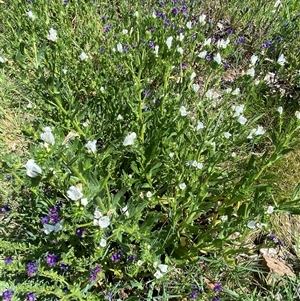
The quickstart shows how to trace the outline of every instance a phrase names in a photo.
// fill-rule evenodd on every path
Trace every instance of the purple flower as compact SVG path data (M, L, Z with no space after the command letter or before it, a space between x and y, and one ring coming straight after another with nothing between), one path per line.
M4 261L5 264L7 265L11 263L12 263L13 259L12 257L6 257Z
M29 293L26 294L27 298L28 301L35 301L35 296L33 292Z
M214 286L214 290L215 292L219 292L223 289L222 288L221 284L217 283L215 283Z
M245 38L243 37L238 37L237 42L240 43L244 43L245 42Z
M60 255L57 255L57 256L53 254L48 254L46 257L46 263L50 266L52 267L53 266L60 260Z
M50 207L50 209L49 209L51 216L53 214L57 214L59 210L59 209L56 208L58 207Z
M1 208L1 212L4 213L9 212L11 210L8 205L5 205Z
M80 228L76 230L76 234L78 237L82 237L85 231L85 229L84 228Z
M184 4L181 8L182 13L183 12L187 10L187 6L185 5Z
M37 268L38 264L35 262L31 262L27 264L27 272L28 276L32 276L37 272Z
M205 57L206 60L210 61L211 59L211 55L207 54Z
M128 256L128 260L135 260L136 259L136 255L132 254Z
M170 25L170 20L168 19L164 22L164 26L167 27Z
M172 13L175 15L177 15L179 12L178 8L175 7L172 9Z
M268 48L272 46L270 45L272 45L270 41L267 41L263 44L265 48Z
M191 300L192 299L196 299L198 294L196 292L192 292L190 295Z
M96 266L96 268L90 270L90 281L92 282L96 280L97 276L100 272L101 271L101 267L100 266Z
M151 39L148 44L149 44L150 47L153 47L154 45L154 43Z
M112 261L116 263L117 262L120 260L121 256L122 255L118 253L114 253L111 257Z
M232 34L233 32L234 31L230 28L225 31L229 34Z
M9 289L9 290L4 291L2 295L3 301L11 301L11 299L14 293L13 291Z
M154 32L154 27L152 25L149 29L150 32Z
M220 297L218 296L213 296L215 297L211 300L214 301L219 301L220 299Z
M69 266L67 264L61 263L60 265L60 269L65 271L69 269Z
M186 69L187 65L185 62L181 64L181 68L184 69Z
M45 224L49 222L50 218L49 216L45 216L41 218L42 225L43 224Z

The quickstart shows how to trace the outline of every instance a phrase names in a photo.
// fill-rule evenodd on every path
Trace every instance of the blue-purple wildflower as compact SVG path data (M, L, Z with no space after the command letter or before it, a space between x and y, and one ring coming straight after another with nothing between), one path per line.
M3 301L11 301L11 299L14 293L15 292L9 289L5 291L4 291L2 295Z
M27 300L28 301L35 301L35 294L32 292L26 294Z
M31 262L27 264L27 272L28 276L32 276L37 272L38 268L38 264L35 262Z
M101 267L100 266L96 266L96 268L90 270L90 281L92 282L96 280L97 276L100 272L101 271Z
M5 265L7 265L11 263L12 263L13 259L13 258L9 256L10 257L6 257L4 261Z
M60 260L60 255L48 254L46 257L46 263L50 266L52 267L53 266Z

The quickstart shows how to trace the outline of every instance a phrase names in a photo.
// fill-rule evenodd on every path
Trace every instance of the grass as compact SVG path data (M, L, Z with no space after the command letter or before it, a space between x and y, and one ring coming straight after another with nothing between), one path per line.
M187 300L197 295L198 300L217 300L216 284L222 284L221 300L281 300L297 300L299 283L297 278L267 280L268 273L258 253L261 248L270 247L276 249L278 259L291 266L298 276L300 259L299 216L280 213L280 207L293 211L290 195L299 183L300 164L299 133L293 139L294 151L286 154L258 177L261 168L265 168L262 161L273 157L262 155L276 150L279 146L267 135L254 143L238 141L231 146L220 140L223 149L220 155L212 148L205 149L198 157L206 163L206 157L217 162L205 169L206 175L196 176L183 164L174 165L170 159L164 166L161 162L174 150L176 160L194 160L190 154L205 146L201 143L189 148L197 140L190 134L192 126L185 121L173 122L179 118L171 109L179 104L171 101L177 97L181 105L195 105L191 116L206 121L207 137L217 138L222 119L218 113L228 111L230 104L246 103L247 116L262 116L258 123L265 128L276 129L283 126L282 137L290 134L288 125L299 105L297 69L300 63L296 56L293 64L277 70L274 62L283 50L292 61L299 43L284 42L296 29L297 1L289 1L278 13L270 11L271 5L267 3L236 1L234 5L223 1L207 2L194 8L195 21L201 13L206 13L213 22L205 27L203 37L224 38L228 29L234 31L230 38L233 42L242 36L246 40L242 43L231 43L226 57L231 69L223 72L218 71L218 66L208 65L199 60L187 67L198 72L196 80L203 85L195 96L187 92L191 85L183 70L174 75L168 74L172 64L183 63L177 54L169 54L159 61L147 54L145 44L133 61L115 51L101 58L95 49L108 40L107 50L116 44L113 37L103 34L105 26L100 19L93 25L93 8L85 4L83 10L77 1L62 8L58 4L30 7L40 18L40 23L28 23L21 8L12 6L15 12L11 17L24 25L24 47L9 42L9 34L15 42L20 32L11 30L7 24L1 26L1 39L9 62L1 70L0 87L4 102L0 110L0 152L2 156L1 201L2 206L13 200L11 220L22 233L4 238L2 247L3 256L13 255L23 266L39 257L41 278L34 289L52 298L53 291L64 300L68 298L95 300L93 293L109 293L122 300ZM59 200L67 200L65 191L72 185L82 185L85 194L101 208L102 213L112 217L116 226L109 235L94 231L87 222L93 218L92 207L87 210L76 201L75 205L64 210L64 232L54 240L55 247L40 232L40 219ZM150 40L148 29L152 22L127 17L128 8L122 0L117 13L109 4L97 16L104 14L114 22L113 28L141 28L141 35ZM282 34L284 41L261 51L256 79L262 79L270 72L276 72L276 82L272 85L254 84L252 79L245 80L241 75L247 71L250 57L265 41L275 41ZM242 94L236 98L232 96L225 98L224 106L209 106L201 112L196 104L211 86L221 93L228 87L241 87ZM32 280L17 272L17 262L12 268L6 267L0 277L2 291L12 284L17 293L31 291ZM266 220L269 228L244 231L248 220L266 210L266 205L278 203L278 212ZM57 268L55 272L42 263L43 258L59 250L73 273L64 277ZM34 157L46 174L42 179L28 181L22 169L27 159ZM125 264L122 260L112 265L109 259L121 249L123 253L136 252L144 262L144 266ZM92 285L84 282L88 269L100 259L104 275ZM119 141L135 129L141 147L123 152ZM162 282L153 280L152 272L156 261L172 266L172 270ZM40 128L52 125L57 144L41 146ZM59 38L57 42L36 43L50 27L49 19L55 22ZM65 282L71 282L69 295L65 296L51 285ZM91 151L85 153L85 144L90 139L97 139L97 153L94 158ZM78 62L78 55L83 48L94 61L87 61L83 68ZM237 160L219 159L229 148L239 153ZM125 204L137 221L128 222L120 212ZM78 131L78 137L71 138L65 149L59 146L68 133ZM109 245L105 252L96 245L101 237L108 237ZM140 92L149 89L154 95L154 105ZM42 247L26 256L26 243ZM274 113L280 104L284 107L285 116L282 120ZM199 191L198 178L210 188L202 195ZM186 61L193 57L193 51L199 52L198 45L187 50ZM187 195L176 187L184 181L189 186ZM229 214L229 228L223 227L220 218ZM21 285L15 282L15 273L27 280ZM124 124L117 124L116 117L120 113L125 120ZM155 195L146 202L146 191L153 191ZM127 37L137 42L140 37L133 33ZM5 176L11 172L16 178L8 182ZM60 69L65 66L69 69L65 78ZM143 57L145 61L140 63L143 67L132 68ZM161 35L170 35L163 31L155 37L157 44ZM183 80L183 86L174 84L177 78ZM93 126L84 128L81 124L87 121ZM243 191L252 176L255 181ZM276 234L277 240L270 240L269 233ZM32 110L26 107L30 101L34 104ZM74 230L88 231L81 236ZM251 164L250 154L257 160ZM48 20L41 19L45 11ZM5 217L0 225L5 229ZM190 223L195 212L199 215ZM58 12L54 19L52 9ZM9 249L8 240L15 249ZM33 60L31 50L36 55Z

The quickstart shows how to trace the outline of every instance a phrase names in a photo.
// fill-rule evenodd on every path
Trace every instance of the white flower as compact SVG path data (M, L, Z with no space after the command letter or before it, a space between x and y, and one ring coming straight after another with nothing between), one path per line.
M122 53L123 51L123 47L121 43L119 43L118 42L117 47L118 52Z
M170 154L169 152L169 157L172 159L173 158L175 154L172 152Z
M0 63L4 63L5 62L4 58L0 56Z
M158 270L154 273L154 277L157 279L159 279L163 277L163 274Z
M198 161L196 167L201 170L203 167L203 163L199 162Z
M207 52L208 51L204 50L202 51L198 54L198 58L199 57L204 59L206 57L207 53Z
M198 121L196 128L197 131L204 128L205 127L203 123L200 121Z
M137 10L133 15L136 17L138 17L139 16L139 12Z
M298 111L296 111L295 114L296 118L299 119L300 119L300 112Z
M96 146L97 140L91 140L93 141L88 141L85 145L86 148L90 150L94 153L96 152Z
M151 198L153 194L149 191L146 193L146 197Z
M183 54L183 48L181 47L177 47L177 52L180 52L178 53Z
M98 222L101 229L107 228L110 224L110 217L106 216L101 216L103 217L100 217Z
M210 89L206 92L205 96L209 99L214 100L212 99L216 99L221 95L217 93L212 89Z
M214 57L213 59L215 59L213 60L219 64L221 64L221 60L222 61L220 53L217 53Z
M157 54L158 56L159 47L160 46L156 45L155 44L154 51L157 57Z
M236 157L236 153L234 152L232 152L231 155L233 158Z
M126 136L123 143L123 146L128 146L133 144L135 139L136 139L137 136L135 132L132 132L132 133Z
M245 117L241 115L241 117L240 115L237 121L241 124L243 125L247 122L247 118L245 118Z
M274 207L272 206L268 206L266 213L268 214L272 214L274 211Z
M44 233L48 235L49 234L52 232L56 232L61 231L63 227L62 226L59 222L54 225L48 224L43 224L44 230L43 228Z
M281 54L278 59L277 61L279 65L280 63L281 67L282 65L283 67L286 62L286 60L283 54Z
M65 75L66 74L68 70L66 69L62 69L62 71Z
M171 36L167 38L166 42L168 49L170 49L172 44L173 37Z
M199 16L199 23L204 23L205 22L206 16L207 15L203 14Z
M204 42L203 46L210 45L211 43L211 38L207 39L205 39Z
M277 110L280 115L283 113L283 108L281 105L280 108L279 106Z
M247 70L246 73L246 74L252 76L250 77L254 77L255 73L255 72L254 68L251 68Z
M225 49L228 45L230 42L229 38L228 37L225 41L224 39L218 40L217 44L217 48L221 48Z
M57 32L54 28L50 28L48 36L47 35L48 40L50 40L54 42L56 41L58 37L57 36Z
M224 216L220 216L220 219L224 222L228 220L228 216L226 215L222 215Z
M251 65L255 65L258 60L258 56L254 54L253 54L250 59Z
M129 217L129 215L128 206L126 205L121 209L124 214L128 217Z
M256 227L256 222L253 220L252 220L248 222L247 227L251 229L255 229Z
M138 260L136 263L137 266L142 266L143 262L142 260Z
M192 72L191 76L190 74L190 78L191 82L196 76L196 73L194 72Z
M188 115L188 112L187 112L185 107L183 106L180 107L180 113L182 117L183 115L183 117Z
M97 219L98 219L103 216L101 212L97 207L94 212L94 218Z
M189 29L193 28L192 27L192 23L193 22L189 21L186 23L186 27Z
M124 35L128 34L128 30L127 29L123 29L122 32Z
M26 16L33 20L35 19L35 17L30 9L29 11L25 13Z
M200 87L199 84L193 84L192 87L195 93L197 93Z
M43 133L41 133L40 138L45 142L49 144L54 145L55 143L55 139L53 135L50 127L45 127Z
M106 239L102 238L101 238L100 242L100 246L104 248L105 246L106 248L107 243Z
M235 88L237 89L233 90L231 94L234 95L239 95L240 93L240 88Z
M26 108L31 109L33 106L31 102L28 102L27 106L26 107Z
M262 126L258 126L254 134L257 135L263 135L265 132L264 128Z
M233 105L232 108L234 110L234 114L233 117L237 117L241 115L243 112L245 106L243 104L241 105Z
M123 120L123 116L119 114L118 115L116 119L119 120Z
M253 137L253 135L256 131L256 129L252 129L250 133L247 137L247 139L252 139Z
M231 133L227 132L224 132L223 134L226 139L228 139L232 136Z
M33 178L39 176L41 173L42 175L42 169L35 163L34 159L29 159L31 160L28 160L25 166L26 168L26 173L28 176Z
M82 50L82 52L79 57L81 61L84 61L88 59L88 55L84 52Z
M181 41L185 38L184 37L183 33L180 33L179 36L179 41Z
M82 198L81 201L81 205L86 206L87 206L88 202L88 199L86 198Z
M85 127L87 127L89 124L89 120L86 120L85 123L84 121L82 125Z
M76 201L82 198L83 195L81 191L78 187L74 186L71 186L67 192L67 195L71 200Z
M158 267L162 273L166 273L168 269L168 265L163 264L159 264Z
M186 189L186 185L183 181L183 183L179 184L179 188L182 190L185 190Z

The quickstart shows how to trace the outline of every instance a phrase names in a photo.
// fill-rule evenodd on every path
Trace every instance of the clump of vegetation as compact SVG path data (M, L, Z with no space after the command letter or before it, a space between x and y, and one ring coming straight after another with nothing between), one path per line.
M239 260L243 253L254 254L255 247L245 238L251 230L271 234L269 219L276 212L298 213L298 186L291 196L274 196L275 188L270 167L297 145L300 126L300 114L296 97L299 86L299 60L296 56L295 41L285 40L297 31L296 3L285 4L280 2L248 6L238 5L213 9L201 1L180 1L150 2L120 1L112 6L110 2L50 1L42 0L1 4L0 12L2 16L0 63L1 70L26 90L24 106L34 117L22 127L29 146L27 158L17 155L5 154L1 162L6 179L6 188L9 192L2 201L1 238L2 269L0 286L4 300L145 300L181 300L185 298L204 300L259 299L266 295L263 286L251 284L243 275L246 271L253 274L252 280L264 272L259 268ZM278 245L278 239L271 235L266 245ZM240 291L240 283L249 284L246 292ZM287 296L293 290L275 292Z

